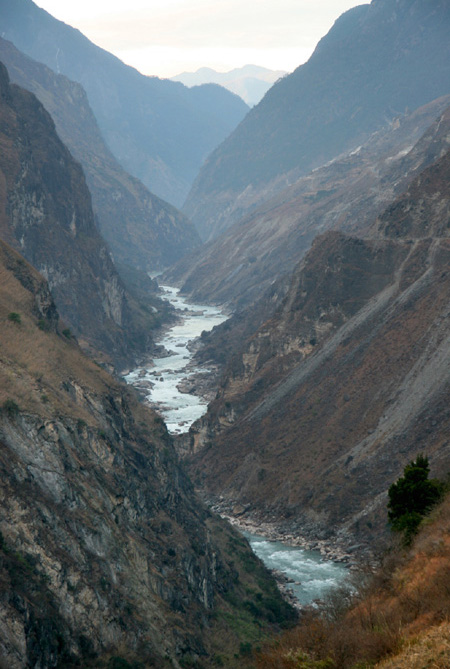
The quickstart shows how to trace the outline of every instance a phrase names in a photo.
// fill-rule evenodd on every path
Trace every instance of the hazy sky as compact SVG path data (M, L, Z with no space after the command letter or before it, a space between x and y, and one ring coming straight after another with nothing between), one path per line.
M359 4L366 4L367 0L245 0L36 0L37 4L59 19L77 28L93 41L144 73L167 77L186 71L194 71L204 65L224 72L248 63L290 71L308 59L319 39L328 32L334 21L346 10Z

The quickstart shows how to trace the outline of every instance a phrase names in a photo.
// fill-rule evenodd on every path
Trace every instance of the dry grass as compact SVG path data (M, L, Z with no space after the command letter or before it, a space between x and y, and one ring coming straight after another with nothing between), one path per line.
M400 653L393 657L376 665L376 669L449 669L450 665L450 623L447 622L431 628L428 632L416 638L414 636L406 641Z
M76 404L62 385L69 380L95 394L104 392L113 383L96 364L85 358L74 341L54 332L47 332L40 329L38 317L33 315L35 295L34 290L44 283L42 277L30 266L20 258L19 263L26 268L32 290L28 291L5 265L5 255L7 267L14 265L20 257L7 247L0 245L0 407L8 399L15 401L21 410L40 414L44 419L59 412L89 421L85 411L80 405L78 411ZM16 322L9 317L11 313L19 314L21 322Z
M340 597L343 606L339 607L339 593L333 595L336 601L328 604L322 612L311 612L304 617L300 626L283 636L275 646L265 651L259 659L258 669L367 669L375 666L381 668L423 668L450 669L450 663L450 512L450 495L429 517L409 552L394 551L367 584L361 587L352 604L346 607L345 597Z

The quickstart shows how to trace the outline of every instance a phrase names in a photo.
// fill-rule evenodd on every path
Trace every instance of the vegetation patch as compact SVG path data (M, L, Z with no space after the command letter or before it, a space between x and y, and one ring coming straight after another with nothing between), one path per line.
M403 534L403 540L407 546L411 543L412 537L416 534L424 516L433 508L441 498L443 493L443 485L439 480L429 480L429 465L428 458L419 454L416 459L405 467L403 476L389 488L388 516L393 530Z
M17 416L20 412L20 409L17 403L13 400L9 398L5 400L2 406L2 410L9 418L13 418Z
M404 540L405 528L402 521L399 531L402 541L393 544L376 570L355 582L332 592L319 609L310 608L302 612L300 624L287 632L278 640L258 655L256 666L260 669L369 669L373 667L399 669L420 669L431 666L441 669L450 666L448 619L450 615L450 494L445 495L438 506L436 501L445 488L444 483L428 479L428 459L420 455L415 461L406 466L404 475L391 488L389 509L390 517L394 508L397 513L394 518L401 518L406 514L419 514L419 525L406 523L408 546ZM413 487L408 496L403 494L407 485Z
M19 313L15 312L10 312L8 315L8 319L9 321L17 324L21 324L21 316Z

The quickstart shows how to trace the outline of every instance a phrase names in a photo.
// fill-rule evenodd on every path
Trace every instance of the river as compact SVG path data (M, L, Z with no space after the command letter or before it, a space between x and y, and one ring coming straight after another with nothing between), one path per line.
M162 297L168 300L177 310L182 320L165 333L157 343L165 348L168 354L163 357L154 359L152 365L134 370L126 376L127 382L145 392L147 401L164 419L170 432L175 435L187 432L191 424L207 411L207 402L203 398L180 391L178 387L185 380L199 373L208 373L209 369L192 367L193 354L189 344L200 336L203 330L208 331L225 320L227 316L216 307L190 304L181 296L176 288L161 285ZM288 579L287 587L291 589L300 604L306 604L324 596L329 589L342 582L348 572L344 565L323 559L319 552L306 550L266 539L260 536L244 533L254 551L269 568L282 572Z
M178 387L181 382L201 372L206 373L208 369L190 366L193 355L189 348L189 343L198 338L203 330L208 331L228 318L219 308L189 303L180 295L178 289L168 286L160 286L163 299L167 299L177 310L183 320L171 328L157 343L165 348L170 355L154 359L152 366L135 369L126 376L127 382L145 392L147 401L164 418L169 432L173 434L180 434L188 431L191 424L203 415L207 409L207 402L203 398L179 391Z
M273 569L283 573L288 580L285 587L291 590L298 601L301 605L308 604L318 599L322 599L328 592L343 582L348 573L348 569L342 564L323 559L319 551L310 551L271 540L246 532L242 532L248 540L254 552L265 564L269 569Z

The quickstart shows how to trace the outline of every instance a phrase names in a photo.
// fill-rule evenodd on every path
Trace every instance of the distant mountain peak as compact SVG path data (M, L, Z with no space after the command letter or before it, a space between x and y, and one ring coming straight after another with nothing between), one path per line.
M203 239L215 236L298 178L363 144L375 131L384 130L394 119L450 92L450 13L448 0L378 0L371 4L363 4L344 13L320 42L309 60L274 85L259 103L205 162L184 205L184 211L195 223Z
M257 104L269 89L280 77L284 76L287 72L283 70L272 70L258 65L248 64L241 67L232 69L226 72L219 72L209 67L202 67L194 72L183 72L171 78L172 81L180 82L189 87L209 83L214 83L218 84L241 97L248 105L253 106Z
M169 80L143 75L94 43L77 30L51 16L30 0L0 0L0 36L10 41L22 52L83 86L106 143L115 157L125 170L142 181L152 193L176 206L181 206L200 167L207 156L238 124L248 112L247 104L226 90L210 87L202 92L177 85Z

